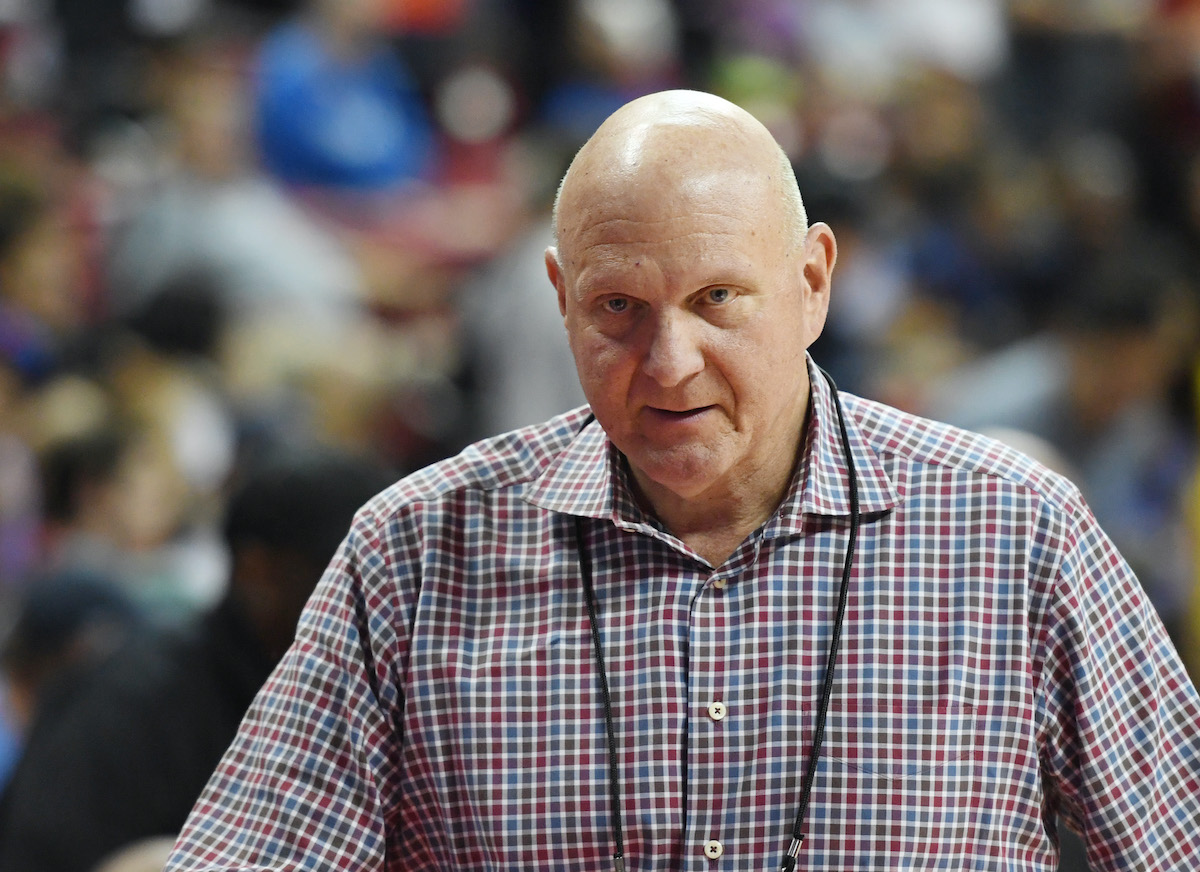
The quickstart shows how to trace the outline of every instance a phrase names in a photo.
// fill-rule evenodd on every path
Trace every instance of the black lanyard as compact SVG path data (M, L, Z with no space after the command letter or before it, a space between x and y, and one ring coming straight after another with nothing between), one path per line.
M841 578L839 597L811 747L804 775L798 809L793 824L790 843L780 864L780 872L793 872L801 846L806 838L803 827L821 750L827 713L831 697L842 627L846 608L856 540L861 518L860 513L857 477L843 411L836 384L828 373L818 368L829 385L837 417L841 442L846 460L850 503L850 522ZM585 546L581 517L574 517L576 543L604 709L608 745L609 781L614 849L613 872L625 872L624 851L618 756L612 713L611 698L598 626L590 556Z

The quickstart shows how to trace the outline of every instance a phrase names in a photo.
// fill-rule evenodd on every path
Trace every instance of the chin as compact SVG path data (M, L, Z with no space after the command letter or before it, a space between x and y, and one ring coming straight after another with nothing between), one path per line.
M691 452L687 457L652 457L630 458L631 465L646 479L658 488L664 489L683 499L698 497L714 485L723 469L723 464L709 454L699 456Z

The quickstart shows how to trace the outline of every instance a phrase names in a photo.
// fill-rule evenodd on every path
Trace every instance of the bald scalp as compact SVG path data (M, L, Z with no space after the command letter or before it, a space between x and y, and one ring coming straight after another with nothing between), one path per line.
M655 93L634 100L612 113L577 153L560 183L554 202L552 220L555 245L575 222L586 221L589 204L627 192L633 186L641 185L645 197L667 197L704 177L705 173L752 172L768 183L778 197L786 236L798 245L807 232L807 217L790 159L763 125L747 111L722 98L699 91L678 90ZM647 186L647 177L655 183Z

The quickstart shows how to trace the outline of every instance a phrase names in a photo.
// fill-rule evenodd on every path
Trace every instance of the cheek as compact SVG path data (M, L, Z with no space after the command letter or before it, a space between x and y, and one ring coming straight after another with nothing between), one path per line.
M738 341L726 343L714 361L742 404L767 405L778 404L782 398L791 394L807 377L804 340L789 329L773 329L759 334L740 336Z
M600 398L619 395L622 391L622 385L628 383L628 374L634 365L631 356L619 345L600 336L571 333L569 340L580 382L589 401L593 406L598 405Z

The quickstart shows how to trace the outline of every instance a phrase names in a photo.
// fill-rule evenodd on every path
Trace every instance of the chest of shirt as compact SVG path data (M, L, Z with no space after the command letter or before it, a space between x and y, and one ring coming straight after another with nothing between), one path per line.
M802 535L751 541L717 573L655 536L605 525L589 543L623 788L629 856L689 858L708 868L705 846L719 835L727 868L767 868L777 860L799 795L836 606L844 529L834 519ZM895 520L866 526L860 539L814 803L841 806L843 815L814 830L812 850L840 851L839 826L881 843L922 839L931 858L966 849L995 797L1017 795L1021 814L1035 821L1038 807L1026 578L1030 546L998 525L964 537L959 530L940 548ZM528 549L501 533L456 552L471 571L426 574L411 643L404 720L407 765L432 773L442 800L473 833L508 832L496 855L524 864L581 869L610 849L605 718L575 548ZM900 823L887 823L880 814L890 807ZM961 812L928 812L965 803Z

